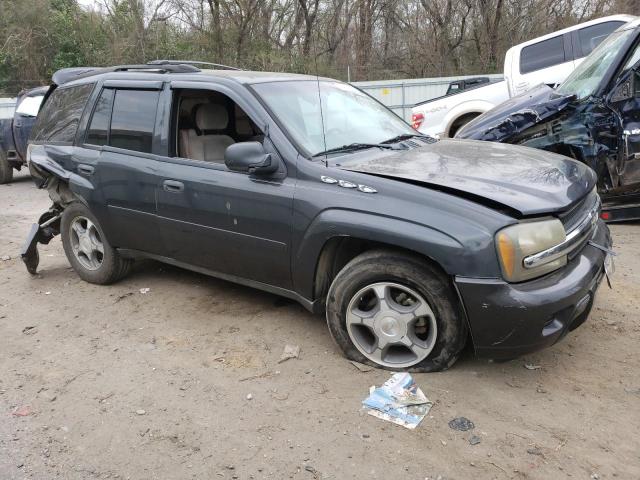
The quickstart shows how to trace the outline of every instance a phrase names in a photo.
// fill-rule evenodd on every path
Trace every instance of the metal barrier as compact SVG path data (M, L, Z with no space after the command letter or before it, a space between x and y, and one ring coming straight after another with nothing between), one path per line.
M407 121L411 121L411 108L417 103L441 96L445 95L450 83L454 81L478 77L487 77L492 81L496 81L502 79L504 75L498 74L490 74L486 75L473 75L449 77L381 81L359 82L352 82L352 85L365 91L402 117Z

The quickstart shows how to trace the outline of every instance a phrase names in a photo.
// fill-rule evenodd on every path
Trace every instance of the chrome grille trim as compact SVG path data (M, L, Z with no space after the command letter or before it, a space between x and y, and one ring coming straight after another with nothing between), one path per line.
M531 269L550 262L569 254L579 247L590 235L598 220L601 206L601 202L598 195L593 205L577 226L566 234L566 238L562 243L538 253L530 255L524 258L523 262L524 268Z

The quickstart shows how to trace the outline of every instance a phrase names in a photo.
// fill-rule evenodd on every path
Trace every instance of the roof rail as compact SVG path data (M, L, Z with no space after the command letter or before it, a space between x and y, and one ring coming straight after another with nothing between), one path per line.
M84 78L104 73L113 72L136 71L156 71L162 73L185 73L198 72L201 70L192 65L184 64L142 64L138 65L124 65L108 67L86 67L66 68L56 71L52 77L52 82L56 85L61 85L77 79Z
M191 66L198 65L203 65L216 67L221 69L234 70L242 70L240 68L221 64L202 61L182 60L168 60L164 59L162 60L157 60L149 61L146 65L187 65Z
M173 64L153 64L149 63L147 64L138 64L117 66L113 67L113 71L126 71L149 70L153 70L160 71L164 73L182 73L199 72L200 69L192 65L179 63Z

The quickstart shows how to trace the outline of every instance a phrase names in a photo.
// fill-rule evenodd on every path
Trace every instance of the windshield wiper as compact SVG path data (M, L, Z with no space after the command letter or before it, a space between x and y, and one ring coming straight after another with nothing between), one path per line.
M359 150L371 148L394 149L398 149L395 146L384 143L351 143L353 144L344 145L340 147L337 147L326 150L313 155L313 157L323 156L330 153L338 153L343 152L347 153L352 152Z
M388 144L395 143L412 138L420 138L428 140L434 140L434 137L428 136L429 135L417 134L402 134L397 136L390 139L384 141L382 144Z

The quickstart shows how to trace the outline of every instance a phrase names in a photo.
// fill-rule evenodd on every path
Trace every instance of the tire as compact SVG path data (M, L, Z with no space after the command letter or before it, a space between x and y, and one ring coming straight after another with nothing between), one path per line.
M467 337L467 327L461 307L450 281L440 270L424 259L392 250L377 250L363 253L348 263L336 276L328 292L326 314L330 333L347 358L361 363L393 370L406 370L418 372L429 372L446 370L455 363L465 345ZM382 349L372 347L388 341L387 346ZM400 342L412 342L413 346L409 347ZM405 320L415 315L414 320Z
M108 242L96 218L85 205L77 202L68 206L63 212L61 222L61 231L62 241L65 253L72 267L82 279L90 283L105 285L113 283L126 276L129 273L133 260L122 258ZM77 233L84 229L83 234Z
M6 157L6 153L0 149L0 184L10 183L13 179L13 167L9 163Z

